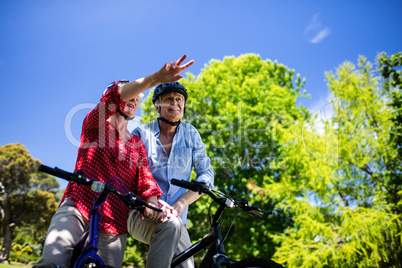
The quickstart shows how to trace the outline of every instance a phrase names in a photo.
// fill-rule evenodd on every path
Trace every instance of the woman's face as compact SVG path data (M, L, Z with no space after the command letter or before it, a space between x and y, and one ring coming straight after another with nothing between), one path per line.
M124 109L123 113L129 117L134 117L139 106L140 100L138 96L134 97L134 98L127 101Z

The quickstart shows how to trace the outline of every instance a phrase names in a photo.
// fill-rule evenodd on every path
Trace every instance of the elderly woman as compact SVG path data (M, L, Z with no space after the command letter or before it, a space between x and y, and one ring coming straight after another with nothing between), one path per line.
M183 64L186 54L177 61L165 64L160 70L155 73L131 82L124 80L117 81L110 84L102 96L99 103L84 119L75 170L83 170L85 176L104 182L112 178L118 177L129 191L135 191L152 206L161 207L162 202L158 199L162 193L149 168L144 145L139 137L131 134L127 129L128 121L134 117L139 104L139 95L144 91L160 83L175 82L183 77L180 72L192 65L193 61ZM42 258L33 267L68 267L72 256L73 249L87 226L89 222L89 213L93 204L93 200L97 195L87 186L69 182L59 207L52 219L44 245ZM109 196L103 207L103 216L98 253L106 265L114 267L121 267L123 259L127 233L127 219L129 210L116 196ZM146 209L143 217L156 221L160 219L161 215L150 209Z

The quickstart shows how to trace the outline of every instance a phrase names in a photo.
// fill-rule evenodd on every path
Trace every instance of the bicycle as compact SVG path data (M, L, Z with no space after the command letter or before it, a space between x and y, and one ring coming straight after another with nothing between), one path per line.
M210 190L208 186L204 183L195 181L191 182L182 180L172 179L171 183L180 187L182 187L200 194L204 193L211 197L213 201L219 205L214 215L212 215L210 224L212 231L190 247L174 257L171 264L171 267L175 267L184 261L209 247L199 267L215 267L217 268L222 266L234 268L256 267L265 268L283 268L283 266L271 260L259 258L251 258L238 261L234 261L228 257L224 249L223 244L236 217L238 207L244 211L256 217L261 218L263 213L266 214L272 214L272 212L263 210L256 206L248 203L247 199L235 200L216 190ZM224 213L226 208L235 208L235 215L224 238L222 237L219 220Z
M73 173L68 172L58 168L57 167L53 168L43 165L41 165L38 170L78 184L89 185L91 186L91 190L100 194L94 201L94 203L89 215L90 215L89 231L84 233L74 249L73 256L71 260L70 266L75 268L88 267L92 268L107 267L97 253L98 247L98 243L101 221L101 215L97 209L102 206L110 193L114 194L129 207L137 210L143 213L146 207L147 207L161 213L161 210L151 206L145 201L135 197L133 193L124 189L125 194L122 193L123 189L119 191L119 190L109 184L100 182L100 181L85 177L81 171L77 171ZM89 241L86 237L89 236Z

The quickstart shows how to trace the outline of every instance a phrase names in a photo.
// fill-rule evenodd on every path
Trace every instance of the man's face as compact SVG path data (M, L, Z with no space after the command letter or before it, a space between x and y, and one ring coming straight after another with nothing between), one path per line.
M169 93L164 94L160 97L160 101L159 106L156 107L161 116L162 117L172 122L176 122L180 120L183 116L184 113L185 99L183 95L179 93L175 92L171 92Z

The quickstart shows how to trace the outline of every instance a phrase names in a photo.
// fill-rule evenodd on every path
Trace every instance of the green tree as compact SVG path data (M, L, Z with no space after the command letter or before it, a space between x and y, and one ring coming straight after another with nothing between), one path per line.
M20 244L28 243L40 243L46 235L50 222L51 218L57 210L58 203L55 198L55 194L38 189L33 189L26 193L13 195L11 198L12 221L16 227L16 236L13 241Z
M268 174L275 179L277 172L280 167L279 154L279 146L275 135L277 123L285 128L293 124L298 119L306 118L307 112L305 108L296 106L296 99L304 94L300 90L304 83L299 76L295 76L294 71L279 63L261 59L258 55L248 54L237 57L225 57L222 61L216 60L211 60L197 77L191 74L181 81L189 91L189 98L186 104L185 120L190 123L198 129L207 148L207 152L211 159L215 174L215 184L218 189L235 198L247 198L250 202L268 210L274 206L272 200L265 195L251 194L247 185L262 185L264 176ZM275 232L281 232L287 222L281 215L261 220L254 220L246 213L239 213L232 229L232 235L227 238L226 247L231 256L235 258L243 258L255 255L262 257L269 257L275 252L269 234ZM203 198L190 208L189 216L195 228L189 228L190 236L196 240L202 237L208 231L207 204L210 200ZM143 104L143 122L149 122L155 119L156 115L149 97Z
M147 257L148 246L135 240L130 236L128 236L127 239L126 249L124 253L123 267L132 266L136 267L141 268L145 267L145 261Z
M53 195L39 190L34 190L33 187L43 187L49 189L46 185L58 186L58 183L47 176L42 176L37 174L37 169L40 163L38 160L32 158L24 146L18 143L16 144L8 144L0 147L0 179L1 195L0 199L1 205L2 243L1 255L0 257L3 261L8 260L12 241L14 237L14 230L15 226L19 230L28 226L35 230L36 234L43 232L44 225L48 224L51 216L47 213L54 211L55 202Z
M395 213L401 197L400 185L400 155L394 139L396 124L395 116L397 105L391 105L392 98L380 75L376 74L371 64L363 57L359 57L358 67L347 61L335 71L327 73L328 86L333 96L325 109L332 107L332 116L323 118L321 112L304 122L300 121L289 128L278 128L278 138L280 146L281 157L284 161L283 169L277 179L265 175L266 184L258 190L272 197L278 202L277 207L286 211L294 223L287 228L284 233L272 236L280 244L274 256L280 262L290 267L401 267L402 245L402 234L400 214ZM399 171L394 170L399 164Z
M396 157L389 159L388 164L389 180L387 184L387 195L386 197L389 203L393 204L393 210L400 215L402 214L402 199L401 201L402 193L402 68L401 70L402 62L402 53L400 52L390 56L383 52L379 55L377 68L379 73L383 76L383 87L390 99L389 105L390 105L393 112L393 124L390 130L390 140L389 145L397 150L396 153Z
M57 190L60 186L59 182L52 176L48 174L41 172L35 174L35 180L32 182L31 187L33 188L37 188L43 191L49 192L55 194L57 194Z

